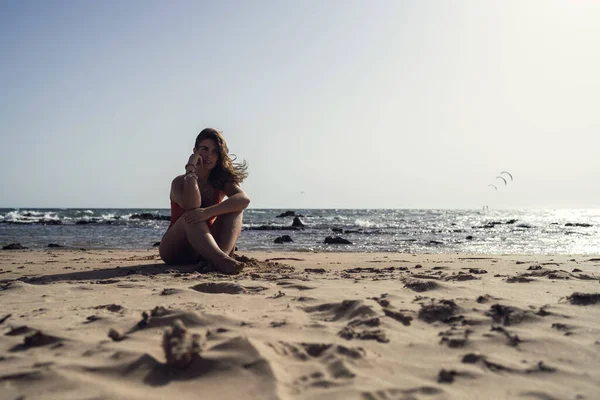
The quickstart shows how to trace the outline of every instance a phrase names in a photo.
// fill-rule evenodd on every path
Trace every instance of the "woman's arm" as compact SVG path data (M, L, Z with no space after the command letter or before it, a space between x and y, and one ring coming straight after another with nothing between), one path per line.
M181 207L186 210L196 209L201 207L201 195L196 178L192 175L182 175L175 178L172 183L171 190L171 199Z
M198 178L195 171L198 165L202 165L202 159L195 151L189 158L185 167L186 169L186 174L175 178L172 183L171 188L171 199L184 209L188 210L200 208L202 201L200 192L197 181Z
M200 221L205 221L219 215L243 211L249 205L250 200L246 193L240 188L238 184L232 183L227 183L224 188L224 193L228 198L218 204L204 208L198 208L186 214L185 217L186 221L190 223L196 223Z
M204 211L207 219L220 215L242 211L247 208L250 202L250 199L243 189L236 183L231 182L227 182L224 187L223 191L227 197L227 199L215 205L205 208Z

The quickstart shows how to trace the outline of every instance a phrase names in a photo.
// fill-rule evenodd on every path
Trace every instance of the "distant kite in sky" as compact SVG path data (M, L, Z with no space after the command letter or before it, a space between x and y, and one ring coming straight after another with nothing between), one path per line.
M503 171L499 174L507 174L510 178L511 182L513 181L513 177L512 174L506 171Z
M506 177L501 175L503 175L503 174L507 175L510 179L511 183L513 181L513 177L511 173L507 171L502 171L500 174L500 175L496 176L496 179L499 179L503 181L505 187L506 186L508 185L508 181ZM493 184L491 184L487 185L495 189L495 191L498 191L498 187L497 186Z

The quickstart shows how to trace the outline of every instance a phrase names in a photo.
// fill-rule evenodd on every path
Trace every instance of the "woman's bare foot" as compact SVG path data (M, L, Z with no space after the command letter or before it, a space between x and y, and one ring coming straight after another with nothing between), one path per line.
M244 268L244 264L229 257L227 257L222 259L215 263L215 268L220 272L227 274L237 274Z

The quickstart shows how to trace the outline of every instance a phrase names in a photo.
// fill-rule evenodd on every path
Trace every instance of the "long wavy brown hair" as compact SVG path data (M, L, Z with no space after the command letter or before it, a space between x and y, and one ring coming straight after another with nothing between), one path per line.
M195 141L195 147L198 148L201 141L205 139L210 139L214 141L219 153L219 158L215 166L211 172L208 179L211 185L216 188L222 190L226 182L232 182L238 184L242 182L248 175L246 161L239 163L230 157L228 147L221 131L213 128L204 128L198 135Z

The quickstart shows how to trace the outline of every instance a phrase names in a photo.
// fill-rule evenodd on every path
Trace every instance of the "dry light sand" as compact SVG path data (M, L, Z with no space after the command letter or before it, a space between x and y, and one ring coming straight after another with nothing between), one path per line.
M406 399L600 399L600 258L585 256L497 256L328 253L242 253L251 259L242 273L234 277L213 273L199 273L194 266L169 268L160 261L156 251L97 251L50 249L46 251L0 251L0 399Z

